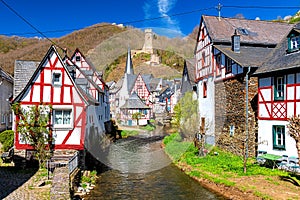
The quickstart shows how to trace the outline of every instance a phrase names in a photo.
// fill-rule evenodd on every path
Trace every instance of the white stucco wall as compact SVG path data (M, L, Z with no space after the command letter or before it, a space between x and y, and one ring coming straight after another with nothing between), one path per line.
M280 121L272 120L274 121L268 120L258 120L258 128L259 126L258 133L258 151L266 151L267 153L279 155L286 155L291 156L298 157L295 140L289 136L287 127L285 127L285 145L286 149L284 150L273 149L273 137L272 126L275 125L283 125L285 126L289 123L285 121Z
M197 85L198 90L198 94L199 114L201 120L201 117L205 117L205 123L206 123L205 127L206 131L206 135L212 135L213 137L215 130L215 119L214 121L215 113L215 102L214 98L215 94L214 93L214 89L215 85L213 77L208 77L210 78L204 79L199 81ZM207 85L207 97L205 98L203 98L203 82L205 81Z

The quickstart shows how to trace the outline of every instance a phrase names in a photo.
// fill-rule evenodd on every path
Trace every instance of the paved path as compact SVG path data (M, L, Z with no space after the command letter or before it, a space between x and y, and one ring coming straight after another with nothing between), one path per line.
M31 187L36 185L35 179L35 175L37 171L37 169L28 169L24 170L20 169L19 170L14 168L15 167L0 167L0 199L11 200L30 200L41 199L39 194L42 194Z

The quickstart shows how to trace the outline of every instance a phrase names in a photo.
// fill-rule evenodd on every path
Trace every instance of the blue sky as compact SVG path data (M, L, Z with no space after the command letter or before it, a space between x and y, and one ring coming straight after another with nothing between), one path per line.
M17 35L27 37L31 37L35 36L42 37L40 34L4 5L3 1L5 2L23 18L40 31L50 38L63 36L75 30L90 26L98 23L105 22L129 25L139 28L159 28L164 31L159 33L170 36L185 35L190 33L197 24L199 24L201 15L218 15L216 7L220 2L223 6L220 14L224 17L233 17L238 14L242 14L247 19L254 19L258 17L262 20L276 19L279 17L283 18L289 15L294 15L300 8L300 0L295 0L289 1L285 0L218 0L160 0L117 0L113 1L109 0L87 0L83 1L75 0L71 1L67 0L54 0L50 1L36 0L0 0L0 35ZM245 7L270 7L268 8L247 8ZM289 9L284 7L298 7ZM145 19L153 19L151 20L143 20ZM280 7L276 9L273 7ZM135 21L135 23L128 23Z

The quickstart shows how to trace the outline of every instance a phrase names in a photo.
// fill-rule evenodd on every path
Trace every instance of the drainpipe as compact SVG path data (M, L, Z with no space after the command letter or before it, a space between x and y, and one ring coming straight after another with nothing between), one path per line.
M246 160L248 157L248 140L249 136L248 123L248 97L249 99L248 95L249 97L248 90L248 79L251 67L249 65L248 70L246 74L246 153L245 151L246 155Z

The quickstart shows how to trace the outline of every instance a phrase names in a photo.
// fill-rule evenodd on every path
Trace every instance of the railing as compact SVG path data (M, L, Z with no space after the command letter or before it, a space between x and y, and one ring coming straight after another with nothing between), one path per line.
M69 160L68 164L69 170L69 174L71 174L78 166L79 154L77 151L74 156L70 159Z
M53 161L53 159L47 160L47 164L46 166L48 170L48 180L50 176L50 171L52 175L53 173L55 168L60 167L64 167L68 166L68 171L70 175L78 166L79 164L79 152L77 152L70 158L67 156L56 156Z

